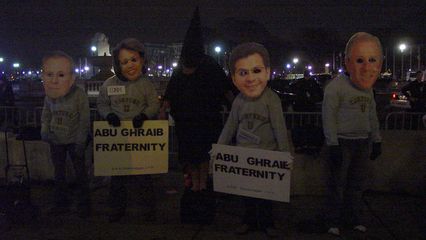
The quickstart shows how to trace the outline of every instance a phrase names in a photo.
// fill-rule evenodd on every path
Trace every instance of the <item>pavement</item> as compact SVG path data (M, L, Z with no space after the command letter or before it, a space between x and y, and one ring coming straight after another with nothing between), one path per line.
M181 224L179 217L179 200L183 190L183 179L179 171L175 169L166 174L154 175L157 199L157 221L147 223L141 215L141 211L135 203L134 197L130 192L129 203L126 215L119 223L108 223L108 178L93 178L91 195L93 203L93 213L91 217L84 219L79 218L75 210L68 215L53 217L47 215L47 211L52 204L51 195L53 187L51 183L45 182L33 183L31 191L32 200L41 210L41 216L27 224L16 224L6 225L0 221L0 240L34 239L53 240L83 239L112 240L130 239L163 240L186 239L190 240L229 239L269 239L265 232L250 232L245 235L235 235L234 231L239 224L243 210L240 198L230 195L218 194L216 217L213 223L208 225L190 224ZM275 222L280 234L276 239L369 239L373 240L384 239L398 240L413 239L426 239L426 200L424 196L413 196L402 194L367 192L364 197L366 210L364 218L364 222L368 229L367 233L361 233L348 229L343 229L341 236L337 237L326 233L305 233L298 228L300 221L313 219L320 211L324 196L292 196L290 203L274 202Z

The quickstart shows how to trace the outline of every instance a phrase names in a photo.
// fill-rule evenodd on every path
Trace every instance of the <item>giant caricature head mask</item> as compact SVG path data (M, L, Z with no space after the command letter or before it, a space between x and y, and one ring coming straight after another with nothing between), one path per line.
M43 83L46 95L51 98L56 99L65 96L69 91L71 87L75 81L75 76L72 71L73 67L73 63L71 58L66 54L61 52L57 52L47 56L43 60L43 71L42 75Z
M136 39L132 38L129 38L122 41L114 48L113 53L113 64L115 75L120 79L124 81L134 81L138 80L143 73L145 73L144 65L145 61L144 54L144 45Z
M370 34L363 32L358 32L351 37L347 44L345 52L346 55L345 60L346 68L349 74L351 82L359 89L370 89L373 85L379 76L381 70L383 59L382 49L380 42L378 38Z
M245 43L238 46L232 51L230 58L231 75L234 84L242 94L249 98L257 98L262 94L267 85L270 75L270 65L269 54L262 44L252 42L250 43Z

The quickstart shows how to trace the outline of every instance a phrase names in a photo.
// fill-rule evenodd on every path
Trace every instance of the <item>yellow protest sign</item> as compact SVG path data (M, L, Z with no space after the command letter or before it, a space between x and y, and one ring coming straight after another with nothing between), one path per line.
M141 128L133 128L131 121L121 121L121 127L112 127L105 121L94 121L93 132L94 139L93 143L94 155L94 176L101 176L134 175L148 174L167 173L168 169L168 156L169 142L168 121L164 120L149 120L144 122Z

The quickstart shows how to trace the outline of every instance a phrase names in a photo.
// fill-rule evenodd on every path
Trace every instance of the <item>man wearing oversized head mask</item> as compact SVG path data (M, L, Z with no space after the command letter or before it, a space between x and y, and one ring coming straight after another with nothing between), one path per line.
M76 176L79 193L78 213L80 217L87 217L90 213L90 205L88 180L84 157L85 148L90 124L89 102L86 93L80 88L75 85L75 76L73 72L73 61L71 57L62 51L55 51L45 55L42 61L42 75L43 83L46 95L41 118L42 125L41 130L42 139L50 144L51 158L54 166L55 176L55 183L54 206L50 212L53 215L64 214L68 212L70 203L67 197L66 180L66 157L68 153L71 157Z
M375 102L372 87L379 76L381 70L383 59L381 44L378 38L368 33L358 32L351 37L346 46L345 55L346 73L338 76L329 83L325 89L322 111L324 133L329 150L330 179L328 183L329 193L327 217L328 217L329 233L339 235L342 222L356 230L364 232L368 229L361 223L360 214L362 203L361 198L367 176L368 159L375 160L381 153L381 140Z

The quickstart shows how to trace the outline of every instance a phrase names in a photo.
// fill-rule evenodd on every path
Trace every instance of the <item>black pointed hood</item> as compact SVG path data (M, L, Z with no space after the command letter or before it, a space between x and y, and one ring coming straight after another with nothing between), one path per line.
M189 67L194 67L198 66L200 62L204 55L204 46L202 34L200 16L199 11L199 7L197 6L194 12L191 20L190 25L186 33L181 53L181 62L184 66Z

